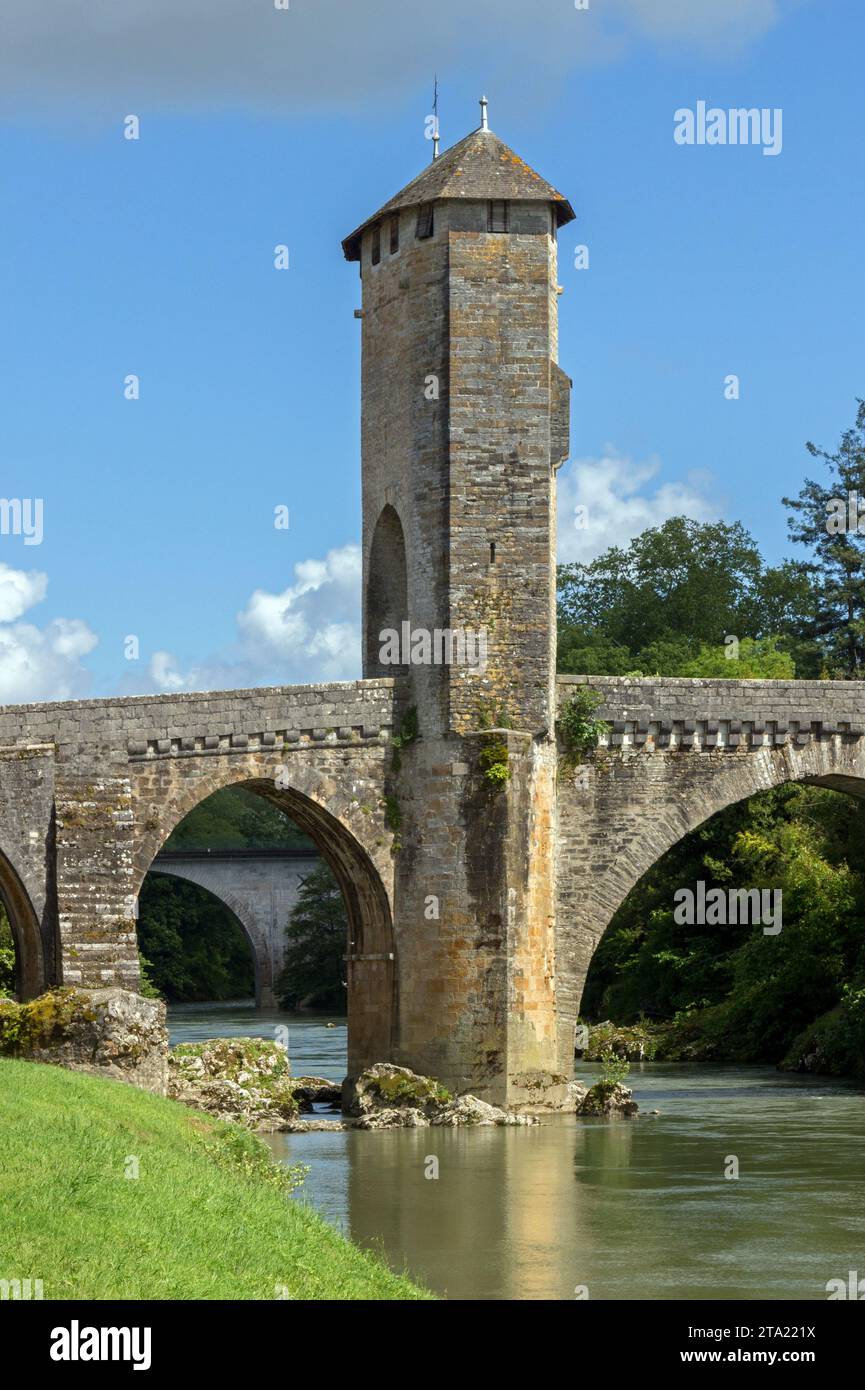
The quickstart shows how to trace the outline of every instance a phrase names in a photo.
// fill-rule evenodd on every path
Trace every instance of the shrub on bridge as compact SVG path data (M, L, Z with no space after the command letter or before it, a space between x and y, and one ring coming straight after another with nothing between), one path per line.
M558 730L563 748L563 760L566 767L574 767L584 760L588 753L596 747L601 736L609 732L611 726L605 721L595 717L595 711L602 702L603 697L589 686L582 686L560 708L557 721Z

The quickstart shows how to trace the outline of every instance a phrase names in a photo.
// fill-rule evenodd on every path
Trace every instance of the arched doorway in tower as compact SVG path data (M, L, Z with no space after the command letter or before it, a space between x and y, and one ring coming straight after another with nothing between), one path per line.
M369 550L364 597L364 675L370 678L378 676L394 676L405 670L405 666L382 661L383 633L392 632L400 634L402 623L408 619L406 547L402 524L395 508L389 504L382 509L375 526Z
M160 847L143 880L139 898L138 936L144 975L169 1003L169 1019L174 1037L213 1037L222 1033L253 1032L271 1037L278 1020L291 1017L293 1068L303 1064L296 1054L304 1039L314 1042L309 1061L329 1056L344 1072L389 1055L394 982L391 920L387 896L371 860L343 823L300 791L276 789L273 782L253 780L222 787L195 803ZM328 1033L323 1053L319 1045L326 1029Z
M609 1021L613 1028L596 1033L588 1055L613 1042L619 1052L629 1047L659 1061L769 1064L786 1069L865 1079L865 796L865 780L830 777L782 784L725 807L671 846L627 893L597 944L587 975L580 1008L580 1019L590 1026Z

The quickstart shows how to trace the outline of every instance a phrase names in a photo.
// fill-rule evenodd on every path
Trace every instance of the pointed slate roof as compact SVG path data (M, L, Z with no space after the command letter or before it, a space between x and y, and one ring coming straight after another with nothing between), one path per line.
M396 210L442 199L469 198L484 200L531 200L546 201L555 205L559 227L574 219L575 215L569 202L488 129L480 128L471 133L429 164L421 173L343 241L344 254L349 261L359 259L361 238L364 231L378 219Z

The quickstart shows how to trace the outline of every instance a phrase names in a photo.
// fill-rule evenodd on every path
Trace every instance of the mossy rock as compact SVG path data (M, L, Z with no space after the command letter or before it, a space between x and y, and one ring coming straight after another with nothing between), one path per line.
M70 986L50 991L26 1003L0 999L0 1056L24 1057L44 1049L67 1034L78 1024L95 1022L97 1016L88 996L80 993Z
M619 1083L602 1080L591 1087L577 1108L576 1114L585 1117L602 1117L615 1115L629 1118L638 1112L638 1105L632 1098L632 1091Z

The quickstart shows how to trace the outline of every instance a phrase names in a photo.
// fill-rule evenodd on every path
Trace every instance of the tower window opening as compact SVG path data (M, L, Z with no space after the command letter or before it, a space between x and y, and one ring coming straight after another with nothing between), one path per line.
M508 231L508 206L505 200L489 201L488 208L488 232L503 233Z
M490 541L489 546L489 564L495 564L496 558L496 545L495 541Z
M377 224L373 230L372 236L371 255L371 264L378 265L381 259L381 235L380 224Z
M427 239L433 236L434 226L434 207L432 203L421 204L418 210L417 219L416 235L418 239Z
M399 217L395 216L391 219L390 226L390 254L393 255L397 253L399 249Z

